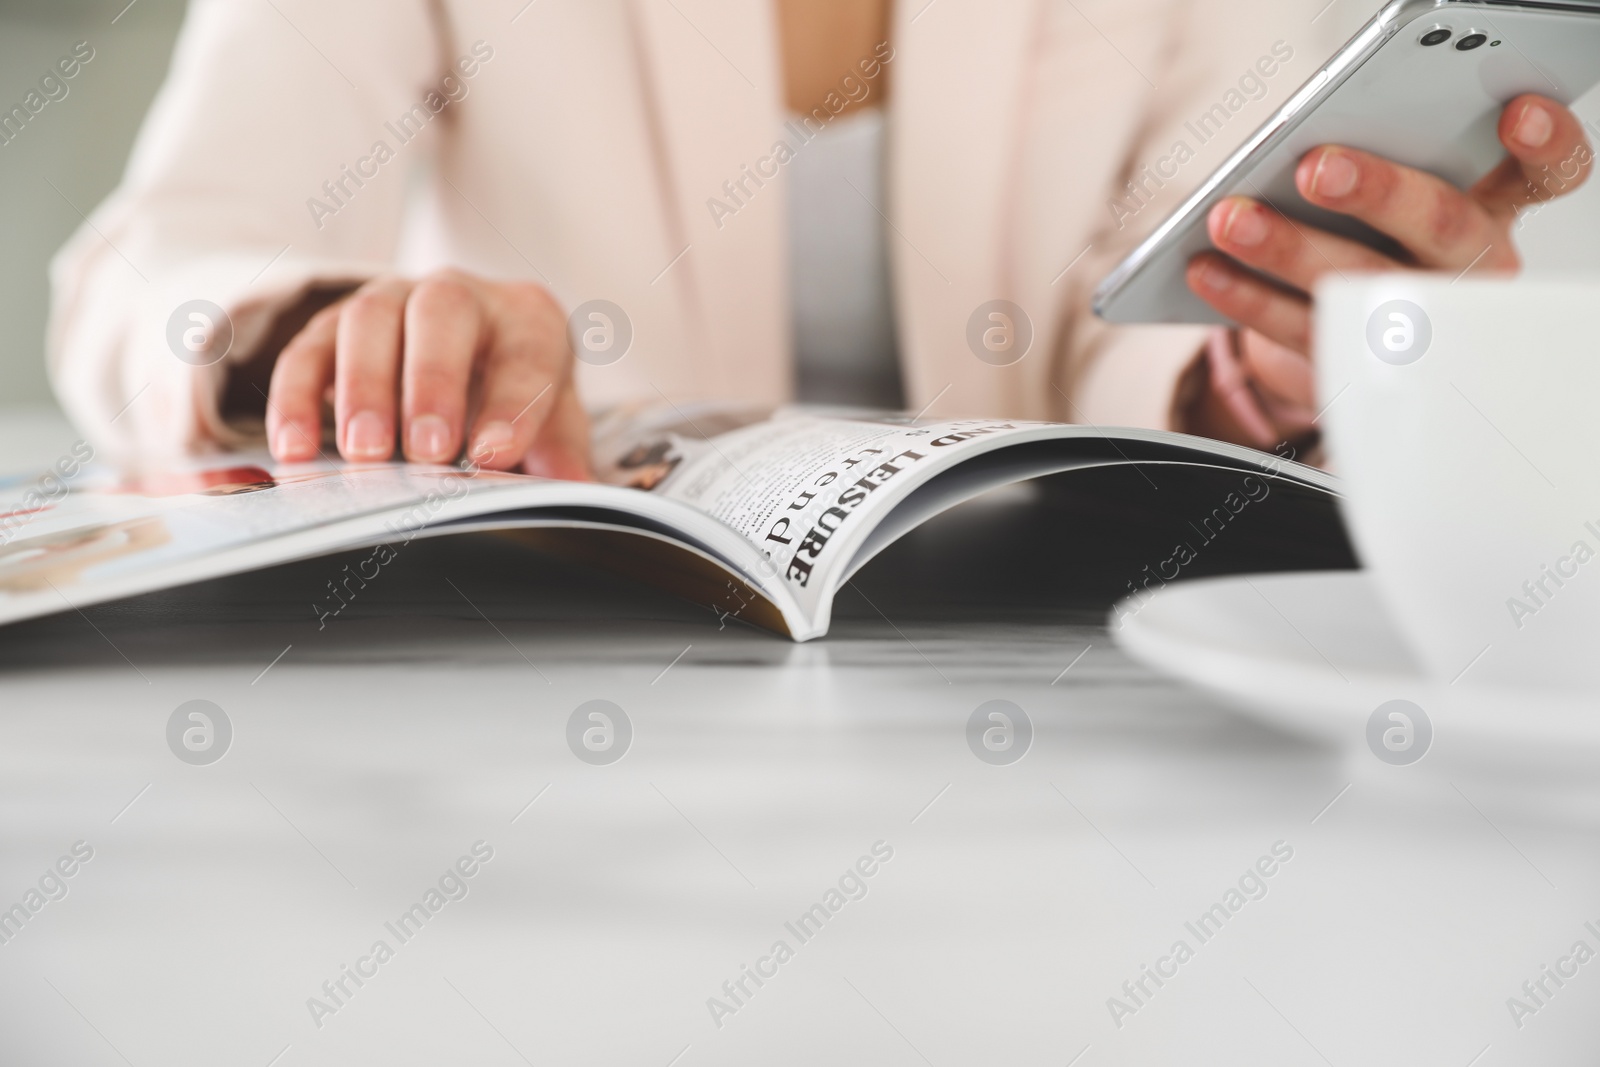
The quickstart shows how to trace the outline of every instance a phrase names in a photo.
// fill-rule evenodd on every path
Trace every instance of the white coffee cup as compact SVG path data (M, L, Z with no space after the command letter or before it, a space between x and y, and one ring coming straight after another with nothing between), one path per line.
M1332 466L1345 480L1344 514L1364 565L1374 573L1386 605L1434 680L1444 685L1600 691L1600 280L1483 280L1416 273L1330 279L1318 289L1316 352L1319 398Z

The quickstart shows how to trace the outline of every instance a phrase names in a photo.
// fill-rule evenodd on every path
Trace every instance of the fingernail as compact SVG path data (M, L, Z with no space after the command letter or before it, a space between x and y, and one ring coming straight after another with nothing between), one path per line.
M274 457L282 462L301 453L302 438L300 432L293 423L286 423L277 429L273 439L272 452Z
M1214 263L1206 263L1200 268L1200 282L1211 290L1218 292L1225 292L1233 286L1233 277L1227 270Z
M496 421L487 424L481 428L475 439L470 456L474 462L481 464L490 462L500 453L509 449L514 438L514 432L509 422Z
M1268 235L1268 226L1261 212L1252 204L1241 202L1235 204L1223 232L1224 241L1241 246L1255 246L1264 242Z
M349 421L346 428L344 453L349 460L385 460L391 455L393 443L383 419L376 412L364 411L356 414Z
M1311 192L1317 196L1332 199L1346 196L1353 192L1359 180L1359 170L1355 163L1344 153L1326 150L1319 161L1311 182Z
M1548 143L1554 132L1554 123L1549 113L1543 108L1530 104L1525 106L1524 111L1513 132L1513 138L1527 148L1539 148Z
M450 427L444 418L433 413L412 418L408 433L409 455L414 460L440 462L450 459L449 451Z

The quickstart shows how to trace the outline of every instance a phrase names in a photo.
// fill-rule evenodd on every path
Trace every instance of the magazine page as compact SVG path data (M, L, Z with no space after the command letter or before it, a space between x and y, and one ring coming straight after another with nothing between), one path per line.
M92 447L81 442L46 472L0 479L0 622L75 608L113 598L352 547L385 546L373 556L373 566L386 565L413 539L472 516L516 509L580 507L617 512L648 500L647 495L602 485L562 482L464 467L325 462L276 466L265 455L237 454L196 458L157 470L121 471L94 463Z
M596 425L597 458L603 478L618 484L629 484L689 506L737 532L759 553L755 580L766 590L776 585L813 621L827 604L852 555L889 511L921 484L977 451L1042 432L1073 432L1069 427L1005 420L958 420L919 424L902 414L796 407L734 411L723 408L653 408L616 411Z
M1336 480L1291 458L1168 432L991 419L950 420L922 423L896 413L800 407L734 409L667 405L616 409L595 422L596 459L601 478L687 505L741 536L757 553L747 580L775 602L793 601L804 621L798 640L824 632L835 592L867 559L916 524L993 486L1082 467L1140 462L1215 465L1263 473L1335 492Z

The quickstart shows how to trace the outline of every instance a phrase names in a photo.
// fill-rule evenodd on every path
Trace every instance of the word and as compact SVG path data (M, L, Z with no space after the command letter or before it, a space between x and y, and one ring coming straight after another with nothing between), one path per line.
M49 903L63 899L69 894L68 880L75 876L81 866L93 858L95 850L82 839L70 845L69 853L61 856L39 877L37 888L30 887L23 895L21 901L0 912L0 944L7 944L19 934L25 925Z
M1249 902L1264 899L1269 890L1268 881L1294 856L1294 848L1280 839L1271 846L1270 855L1261 855L1224 893L1220 901L1204 912L1193 922L1184 922L1185 929L1196 939L1197 947L1214 939L1226 923ZM1125 999L1114 996L1107 998L1107 1007L1117 1029L1122 1029L1125 1018L1137 1014L1169 980L1177 976L1182 965L1194 958L1197 949L1181 938L1174 941L1167 954L1156 959L1153 964L1141 964L1140 975L1121 984Z
M757 159L753 165L742 163L738 177L724 182L722 188L726 201L713 196L707 199L707 207L718 230L724 227L726 219L735 215L752 201L755 195L766 183L778 177L781 169L795 158L799 150L815 139L830 122L852 102L859 103L871 94L873 82L896 54L887 41L875 46L873 55L856 63L861 79L850 73L841 78L838 90L831 90L820 105L797 121L789 120L784 127L793 137L795 144L786 139L775 141L768 154Z
M381 938L374 941L366 954L356 958L353 967L341 963L338 977L324 981L321 988L325 1000L314 995L307 998L306 1006L317 1029L322 1029L324 1017L336 1014L353 998L353 994L379 973L379 968L394 958L398 946L406 944L449 903L464 899L469 894L469 882L494 855L493 847L481 839L472 844L469 854L460 856L437 880L437 885L428 887L421 896L420 902L413 904L393 922L385 922L384 927L396 940L396 947Z
M1580 567L1595 557L1596 551L1584 539L1573 542L1568 554L1559 557L1551 564L1541 564L1538 576L1523 583L1521 588L1526 600L1514 596L1507 598L1506 605L1516 629L1523 629L1525 618L1538 614L1565 586L1567 582L1578 576ZM1584 528L1600 542L1600 531L1593 522L1584 522Z
M1221 101L1184 124L1186 130L1194 136L1196 144L1192 147L1186 138L1179 138L1168 152L1150 165L1143 166L1126 185L1127 195L1111 200L1109 206L1113 221L1119 230L1132 218L1151 203L1168 182L1176 178L1183 166L1196 157L1197 148L1216 138L1227 123L1250 103L1259 101L1268 95L1267 81L1294 57L1294 49L1282 40L1272 43L1270 54L1261 56L1238 80L1237 87L1228 89Z
M393 121L383 124L401 146L408 144L451 104L463 101L471 91L467 82L480 72L482 65L494 57L494 48L480 39L472 45L469 54L458 60L455 67L461 76L445 74L437 88L430 91ZM381 138L373 143L368 154L358 158L353 165L342 165L336 177L323 183L322 191L326 198L309 197L306 206L318 231L324 227L326 218L337 215L352 201L359 190L378 176L382 167L397 157L397 151Z
M0 111L0 146L9 145L50 103L64 100L70 92L69 81L80 73L83 66L95 58L95 50L84 40L73 45L70 55L58 59L53 70L46 73L39 79L38 89L30 89L20 105L13 106L7 111Z
M1180 576L1183 568L1198 558L1199 550L1188 540L1176 545L1172 555L1154 565L1146 564L1142 570L1143 582L1136 587L1134 578L1127 581L1129 595L1114 607L1115 616L1108 625L1119 630L1124 620L1138 614L1159 589ZM1214 542L1225 528L1251 504L1263 501L1270 495L1270 477L1252 475L1245 476L1237 490L1228 491L1220 504L1196 526L1192 520L1188 524L1199 536L1202 549ZM1278 447L1280 459L1294 459L1294 449L1285 443ZM1276 473L1276 463L1269 466L1269 474Z
M69 454L58 459L52 469L39 477L37 488L30 488L12 510L0 512L0 546L9 543L20 529L36 515L46 510L69 491L68 484L95 455L93 447L83 439L72 444Z
M870 846L870 855L863 855L837 879L836 887L828 887L821 898L795 920L784 923L784 928L801 946L813 939L827 922L850 902L864 898L868 892L868 882L894 855L894 848L882 839ZM727 1016L736 1015L765 983L777 975L780 967L795 957L797 949L781 938L774 941L766 954L756 959L753 968L742 963L737 978L724 981L721 988L725 998L707 997L706 1005L716 1029L721 1029Z
M1571 946L1568 954L1557 958L1553 968L1549 965L1543 965L1537 977L1523 982L1521 988L1526 1000L1513 996L1507 998L1506 1005L1517 1030L1522 1029L1528 1017L1536 1015L1568 981L1577 976L1582 965L1595 957L1596 951L1584 940L1580 939ZM1584 927L1591 934L1600 940L1600 929L1592 922L1585 921Z

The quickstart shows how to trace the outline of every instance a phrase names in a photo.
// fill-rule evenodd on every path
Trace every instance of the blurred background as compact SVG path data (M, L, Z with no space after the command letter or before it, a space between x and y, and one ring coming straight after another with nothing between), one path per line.
M94 57L69 84L68 96L51 104L16 139L0 146L0 318L0 405L9 408L54 408L44 367L44 335L49 299L47 271L49 259L83 220L116 185L142 119L162 81L186 3L181 0L51 0L0 0L0 103L7 112L80 40L94 48Z
M56 410L45 373L44 336L49 303L48 262L67 237L116 185L144 115L161 83L187 4L181 0L0 0L0 101L8 111L75 42L86 41L95 49L94 59L69 84L70 92L10 143L0 146L0 320L6 325L0 339L0 439L26 438ZM1593 182L1582 194L1533 214L1523 227L1523 244L1531 268L1543 271L1594 270L1600 253L1600 182ZM1326 13L1338 38L1354 31L1379 7L1375 0L1342 0ZM1579 103L1579 112L1592 123L1591 140L1600 141L1600 95L1592 94Z

